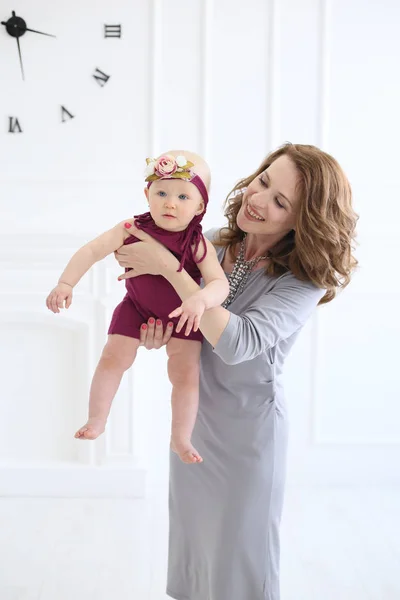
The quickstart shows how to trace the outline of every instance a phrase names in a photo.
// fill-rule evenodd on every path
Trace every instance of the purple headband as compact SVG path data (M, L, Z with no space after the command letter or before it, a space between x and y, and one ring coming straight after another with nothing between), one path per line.
M203 181L200 176L192 172L192 179L181 178L195 185L198 189L206 205L208 204L208 194L207 189ZM161 177L157 180L162 180L177 179L172 177ZM154 181L148 181L147 187L149 188Z

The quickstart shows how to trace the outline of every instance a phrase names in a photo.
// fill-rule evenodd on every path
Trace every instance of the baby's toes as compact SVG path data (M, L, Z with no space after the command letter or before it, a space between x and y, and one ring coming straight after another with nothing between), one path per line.
M84 438L85 436L85 439L91 439L89 440L96 439L98 436L97 432L92 429L88 428L89 429L86 429L83 435Z
M88 428L82 428L76 432L75 437L76 438L78 438L83 437L87 429Z

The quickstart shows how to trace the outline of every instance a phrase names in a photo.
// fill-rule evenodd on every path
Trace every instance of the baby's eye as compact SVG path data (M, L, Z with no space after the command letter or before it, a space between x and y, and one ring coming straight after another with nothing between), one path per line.
M180 200L184 200L188 199L188 196L184 194L180 194L179 197Z
M166 195L166 193L165 192L160 190L159 192L158 190L158 195L162 196L160 197L165 197Z

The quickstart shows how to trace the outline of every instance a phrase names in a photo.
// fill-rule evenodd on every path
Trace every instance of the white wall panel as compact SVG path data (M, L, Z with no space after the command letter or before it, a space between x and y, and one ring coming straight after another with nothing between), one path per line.
M205 229L224 223L220 207L227 193L240 177L248 175L271 149L286 141L316 144L334 155L349 174L360 219L357 275L342 296L329 306L320 308L302 333L287 362L285 381L291 420L289 479L295 483L377 483L398 481L399 443L399 373L396 362L400 323L397 313L400 294L397 272L399 204L398 155L400 89L397 75L400 44L397 34L400 7L394 0L366 3L359 0L249 0L245 3L225 0L196 0L184 5L174 0L95 2L82 7L76 0L51 12L46 2L20 0L2 5L2 11L21 11L44 30L57 26L57 53L32 38L25 38L27 85L18 80L18 56L9 54L9 37L0 34L1 73L0 118L0 209L0 301L3 383L0 389L3 454L19 468L2 472L3 490L24 490L23 466L33 458L42 465L54 464L53 481L67 494L61 468L67 468L76 488L91 480L98 491L115 475L120 492L131 469L140 491L144 466L155 477L166 477L170 411L170 388L165 370L165 353L140 353L136 366L125 377L115 401L107 433L94 444L76 446L69 436L73 420L86 409L88 386L103 344L112 311L123 294L123 285L115 280L120 270L111 258L98 266L77 285L73 306L65 316L47 314L44 300L68 258L81 244L125 218L146 210L142 174L145 157L178 146L203 153L211 164L213 179L210 204L204 222ZM103 23L114 21L123 23L123 39L105 43L100 32ZM22 138L5 134L8 114L20 113L27 125ZM112 70L110 84L101 89L86 76L93 65ZM39 407L34 428L25 419L22 440L6 438L17 427L20 408L34 420L33 406ZM78 114L66 127L56 126L56 106L62 101ZM26 365L24 387L16 375L21 369L17 357ZM46 474L41 474L40 489L51 492ZM54 416L52 398L58 398L61 411ZM26 362L36 347L41 351L30 364ZM41 436L52 425L51 435L45 441ZM32 477L26 489L35 490ZM51 374L46 377L46 364L51 365ZM28 387L31 401L22 391Z
M131 376L127 377L118 393L105 434L93 443L74 439L75 431L87 420L89 387L93 371L105 341L111 309L123 295L123 289L114 286L111 292L108 282L116 279L116 266L111 259L98 265L85 277L75 291L70 309L59 314L50 313L45 306L45 299L68 258L83 242L81 238L69 236L58 236L56 253L51 253L56 240L51 236L25 236L14 250L12 236L3 236L0 255L0 338L1 391L0 396L0 464L3 494L21 493L25 477L25 493L34 495L44 493L52 495L59 493L60 473L68 470L71 485L68 494L80 494L81 488L91 495L105 495L105 481L115 481L110 494L144 494L143 463L140 459L133 434L135 406ZM26 479L26 468L38 473L37 478Z

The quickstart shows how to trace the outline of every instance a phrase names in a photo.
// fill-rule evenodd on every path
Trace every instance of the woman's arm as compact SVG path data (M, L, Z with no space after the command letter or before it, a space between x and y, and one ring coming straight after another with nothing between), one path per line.
M241 315L237 315L219 307L207 311L202 317L200 323L200 330L213 347L215 353L227 364L233 365L253 359L267 349L272 348L280 341L288 338L303 326L326 291L316 288L313 284L296 279L290 272L278 279L273 289L263 294ZM193 294L197 285L186 272L176 273L171 272L166 276L182 299L188 295Z
M58 283L63 283L73 287L77 284L82 277L94 264L113 252L121 246L129 235L127 231L124 227L124 223L133 223L132 219L120 223L89 242L82 247L73 255L59 279Z
M216 307L205 312L201 318L200 329L205 337L213 347L215 353L227 364L237 364L251 359L259 355L267 349L275 346L280 340L288 338L303 326L326 291L316 288L313 284L296 279L290 272L277 279L273 288L259 297L245 312L239 316L221 307ZM183 301L199 291L200 287L185 270L177 272L179 261L163 246L139 230L132 231L143 242L124 247L122 254L116 253L121 266L135 269L122 276L122 279L147 273L161 274L169 281ZM246 288L242 293L246 295Z

